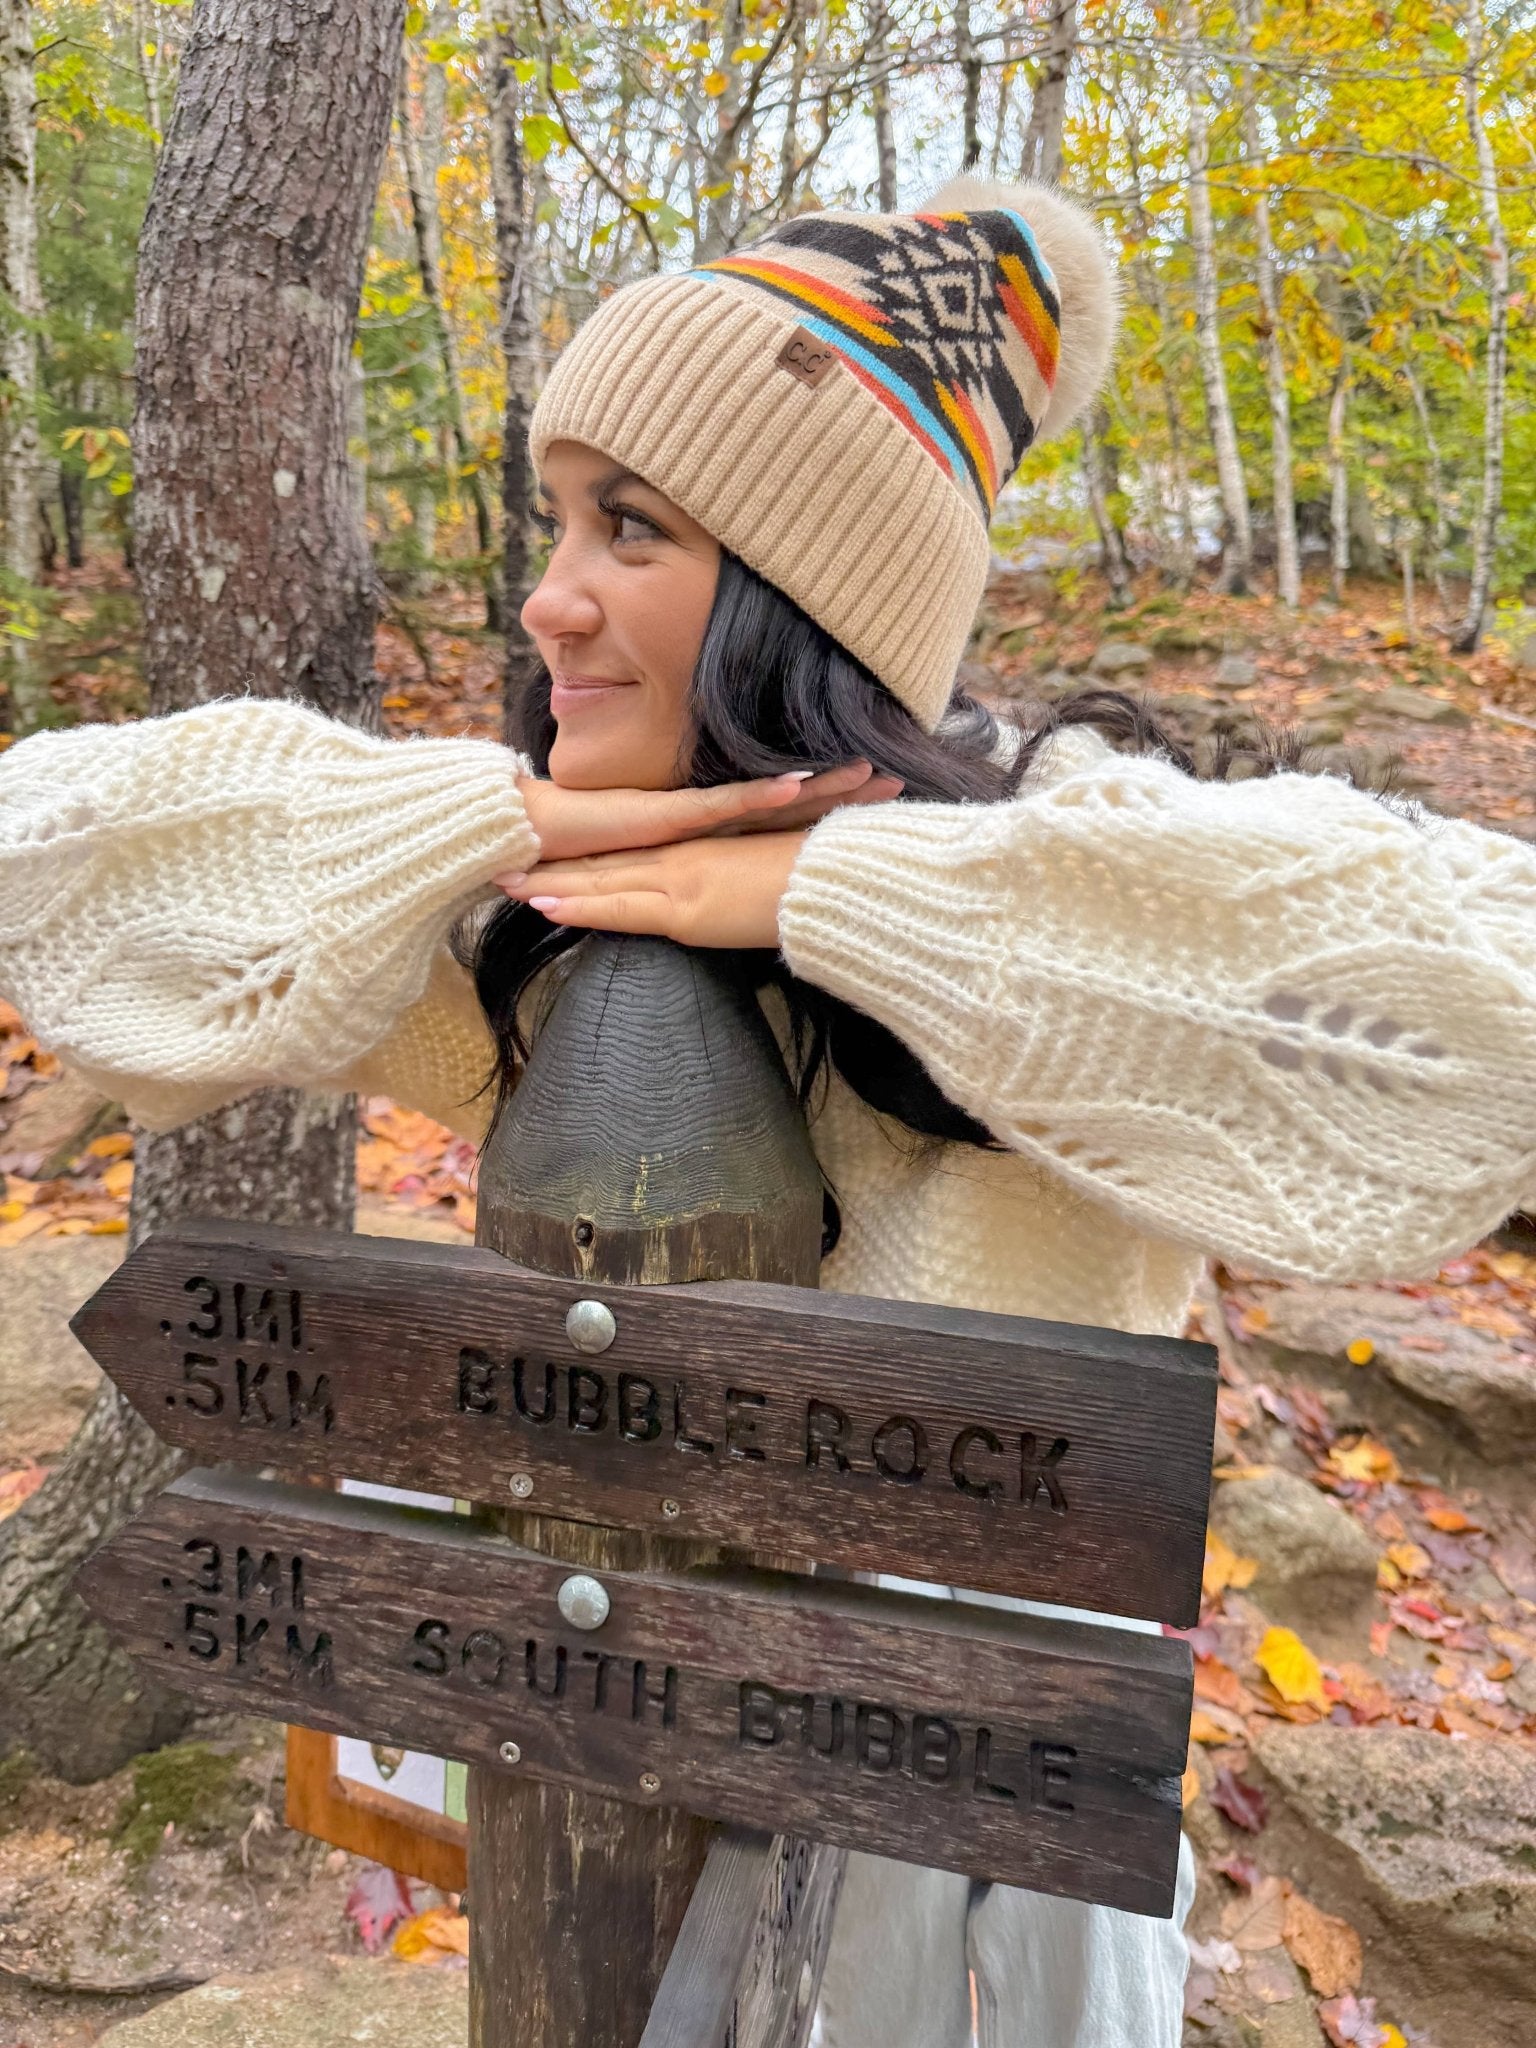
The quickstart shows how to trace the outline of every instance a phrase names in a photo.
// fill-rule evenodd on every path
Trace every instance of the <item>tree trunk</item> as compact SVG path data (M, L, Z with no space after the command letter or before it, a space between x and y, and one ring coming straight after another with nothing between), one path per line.
M979 104L982 64L974 42L970 0L955 0L954 12L956 61L960 67L962 82L962 139L961 170L968 172L975 167L981 152L979 129Z
M110 1775L134 1754L175 1737L186 1724L190 1706L147 1675L92 1621L70 1588L74 1572L90 1553L171 1479L186 1460L163 1444L108 1382L44 1486L0 1531L0 1755L9 1743L32 1751L49 1769L75 1783ZM355 1126L351 1099L269 1091L163 1137L139 1135L129 1248L186 1214L346 1230L352 1222L355 1187Z
M1094 521L1100 540L1103 564L1110 591L1110 608L1125 609L1133 602L1132 569L1123 532L1114 515L1112 492L1119 481L1109 475L1111 460L1106 443L1109 426L1108 414L1101 403L1095 406L1082 424L1082 455L1084 474Z
M356 501L347 437L349 366L377 177L394 102L405 0L356 0L342 11L321 0L279 0L255 14L238 0L201 0L182 61L173 123L160 157L141 244L138 309L135 527L153 710L170 710L244 689L259 696L300 695L334 715L372 722L375 576Z
M40 290L38 282L35 167L36 121L32 8L29 0L0 0L0 262L4 262L0 293L0 400L3 405L3 445L0 449L0 517L3 521L4 571L19 597L37 580L39 566L37 385ZM34 729L44 716L47 701L27 637L6 635L5 673L11 700L11 728L18 737Z
M489 49L488 102L501 342L506 377L502 440L502 608L504 643L503 692L504 729L510 742L518 706L539 660L534 644L521 622L521 609L534 583L535 539L530 514L536 484L528 448L528 429L540 371L534 273L534 237L527 168L522 142L520 92L514 68L520 54L516 21L498 21Z
M351 346L377 178L393 108L405 0L358 0L342 13L323 0L278 0L256 20L241 0L199 0L183 62L174 119L160 156L141 250L138 327L138 549L152 709L171 712L238 689L297 697L363 725L377 723L377 683L373 668L374 580L347 455L346 422ZM108 1387L47 1484L0 1531L0 1722L67 1778L97 1777L176 1729L182 1710L105 1641L68 1589L73 1568L171 1473L173 1459ZM133 1200L133 1240L185 1213L347 1229L356 1188L353 1103L274 1090L139 1145Z
M1349 376L1347 358L1342 358L1330 397L1327 446L1330 487L1331 588L1335 601L1342 603L1350 561L1349 487L1345 450L1345 430Z
M1260 347L1270 411L1273 479L1272 499L1275 528L1277 593L1282 603L1293 610L1301 603L1300 558L1296 521L1289 389L1281 341L1280 293L1267 186L1258 181L1254 190L1255 264L1261 315ZM1244 146L1251 175L1261 182L1265 173L1252 61L1244 68L1243 91ZM1244 54L1251 60L1258 15L1256 0L1243 0Z
M1446 577L1446 566L1449 550L1449 532L1446 505L1443 458L1422 382L1409 363L1404 372L1419 420L1425 446L1429 474L1431 553L1430 569L1442 622L1449 621L1451 602Z
M398 112L398 131L415 237L419 273L438 351L448 418L459 474L469 491L475 526L477 551L486 569L486 626L493 632L501 630L501 605L495 577L489 573L494 544L489 495L467 427L462 374L442 282L441 231L435 180L429 187L412 115L407 76L402 72Z
M83 475L79 469L61 466L59 477L59 498L65 535L66 559L71 569L80 569L84 563L84 512Z
M1067 86L1078 42L1078 0L1057 0L1048 40L1040 58L1022 154L1021 176L1049 183L1060 179Z
M1186 105L1190 235L1195 261L1196 336L1207 412L1226 527L1221 586L1232 595L1246 592L1251 578L1252 542L1247 487L1237 440L1222 351L1219 317L1219 294L1209 173L1209 123L1204 84L1197 59L1198 25L1190 0L1180 0L1178 26L1181 49L1180 69Z
M871 107L876 149L879 210L893 212L897 206L897 161L890 97L889 70L892 60L890 44L891 15L884 4L871 7L868 41L869 59L873 75Z
M145 104L145 117L152 132L151 147L157 154L163 137L163 117L161 87L164 71L163 51L164 13L150 0L133 0L132 13L135 49Z
M1485 34L1481 0L1466 0L1467 63L1463 72L1464 106L1477 164L1477 184L1484 231L1488 280L1489 314L1486 350L1482 488L1478 516L1474 527L1471 582L1463 621L1451 644L1455 652L1471 653L1478 647L1493 580L1503 489L1510 264L1508 238L1501 211L1496 165L1479 104L1480 74Z

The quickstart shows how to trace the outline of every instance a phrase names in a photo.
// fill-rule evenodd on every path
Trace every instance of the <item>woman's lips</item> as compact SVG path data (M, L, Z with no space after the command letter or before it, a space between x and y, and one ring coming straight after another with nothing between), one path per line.
M571 713L593 708L612 699L618 692L635 686L631 680L583 675L557 671L552 678L551 693L551 712L558 719Z

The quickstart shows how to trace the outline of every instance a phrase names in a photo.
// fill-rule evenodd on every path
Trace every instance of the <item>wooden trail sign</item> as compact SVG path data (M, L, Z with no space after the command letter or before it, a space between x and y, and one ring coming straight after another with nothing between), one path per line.
M196 1699L385 1742L430 1747L478 1766L622 1800L795 1833L1007 1883L1165 1916L1171 1909L1193 1673L1186 1643L1127 1631L1046 1621L986 1606L762 1573L601 1573L608 1614L585 1630L560 1604L571 1568L458 1517L216 1473L180 1479L94 1557L80 1577L86 1600L131 1652Z
M807 1840L728 1829L713 1842L638 2048L804 2048L810 2029L847 1852Z
M747 1281L627 1289L528 1271L487 1250L210 1224L145 1242L75 1317L73 1331L153 1428L204 1464L227 1461L367 1480L645 1530L1189 1625L1198 1618L1216 1381L1214 1351L1174 1340ZM565 1318L584 1299L612 1309L617 1334L600 1354L577 1347Z

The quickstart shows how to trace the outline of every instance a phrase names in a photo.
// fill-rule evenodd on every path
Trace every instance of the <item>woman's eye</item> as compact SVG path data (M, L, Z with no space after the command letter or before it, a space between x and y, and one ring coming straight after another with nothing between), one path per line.
M534 528L547 539L554 540L558 534L557 522L553 513L538 505L529 506L529 519Z
M615 521L616 538L625 542L648 542L661 537L661 529L644 515L628 507L614 506L612 515Z

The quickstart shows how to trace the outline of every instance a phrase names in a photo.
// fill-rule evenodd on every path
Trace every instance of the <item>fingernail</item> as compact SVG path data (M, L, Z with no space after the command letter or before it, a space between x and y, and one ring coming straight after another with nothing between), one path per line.
M781 781L803 782L813 778L818 771L813 768L806 768L793 771L785 771L774 779Z
M557 910L561 905L563 899L552 896L534 896L527 899L530 906L543 912Z

